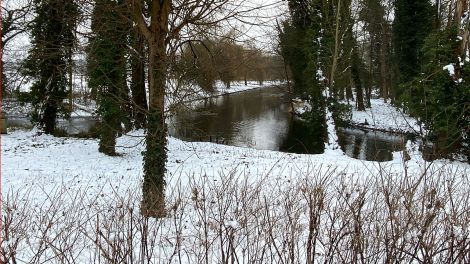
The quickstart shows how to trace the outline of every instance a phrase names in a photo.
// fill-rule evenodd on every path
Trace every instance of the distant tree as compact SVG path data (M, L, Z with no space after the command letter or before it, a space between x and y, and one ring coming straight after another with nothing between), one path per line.
M33 121L38 122L41 128L48 134L52 134L55 129L57 116L60 114L67 116L69 109L64 105L63 101L67 96L67 70L69 67L71 53L75 44L75 36L76 20L79 13L76 3L72 0L35 0L34 5L36 16L30 26L32 42L32 45L25 63L25 71L33 80L33 85L31 89L31 97L33 108Z
M217 77L217 73L213 55L215 44L213 40L202 40L204 41L190 42L184 46L181 56L177 66L180 75L191 85L197 85L205 91L210 93L214 92L214 88Z
M218 72L220 80L224 83L227 88L230 88L231 82L236 79L236 72L238 69L237 55L239 49L230 36L228 36L219 40L215 47L214 52L214 58L217 72Z
M113 0L96 0L92 15L92 25L91 23L92 35L90 38L87 55L89 86L97 91L97 100L99 107L98 111L101 118L100 138L99 151L109 155L116 155L115 151L116 137L120 129L126 101L126 59L125 55L126 47L126 23L124 13L125 6Z

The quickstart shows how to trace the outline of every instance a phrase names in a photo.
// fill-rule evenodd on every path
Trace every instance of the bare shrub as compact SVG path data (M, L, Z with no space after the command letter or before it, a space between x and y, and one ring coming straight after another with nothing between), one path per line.
M351 173L321 166L313 167L303 176L268 173L262 177L247 174L241 165L231 170L223 170L211 175L204 174L176 175L168 192L168 218L158 220L144 217L138 211L141 194L139 187L124 189L110 182L106 186L92 190L86 186L70 188L65 184L52 190L35 188L8 193L4 202L3 244L1 251L1 263L388 263L407 262L430 263L470 263L470 204L468 171L452 166L429 166L422 169L398 174L391 169L375 168L369 172Z

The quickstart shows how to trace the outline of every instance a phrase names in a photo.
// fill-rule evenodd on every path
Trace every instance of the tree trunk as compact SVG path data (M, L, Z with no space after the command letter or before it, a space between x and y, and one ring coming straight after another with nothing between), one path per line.
M367 79L367 84L365 88L366 100L366 105L369 109L371 106L371 101L370 103L372 87L374 83L376 77L374 73L373 58L375 56L376 52L375 46L376 44L376 40L375 36L372 36L371 39L369 54L369 75ZM361 64L358 64L359 68Z
M462 37L462 41L459 52L463 62L464 61L465 61L466 54L466 50L468 46L469 34L469 21L467 20L463 21L467 24L463 25L462 24L462 17L464 17L466 12L468 11L467 0L458 0L457 5L456 16L455 21L461 30L460 35Z
M122 82L119 93L120 95L119 99L121 111L120 122L124 125L124 129L126 133L132 130L132 105L130 97L130 91L129 87L127 83L127 72L128 71L124 70L121 82ZM126 68L126 60L122 60L121 63L121 67ZM122 129L120 129L120 134L122 131Z
M100 100L101 107L106 109L101 116L100 135L99 148L99 152L112 156L116 155L115 149L116 141L116 136L118 131L119 125L119 103L116 99L117 90L115 85L111 85L102 94Z
M357 110L360 111L364 111L365 109L363 97L363 92L359 69L359 57L357 53L357 49L355 46L353 49L352 55L351 76L353 80L355 86L357 97L356 95L357 101Z
M349 103L349 100L353 100L354 102L354 98L352 90L352 82L350 82L350 84L346 86L346 98L348 101Z
M167 156L166 153L166 128L164 114L164 101L166 74L166 52L164 43L161 40L154 43L149 43L149 50L150 94L148 120L146 136L146 150L144 154L144 173L143 198L141 210L143 215L150 217L162 217L166 215L164 194L165 190L165 165Z
M467 9L467 1L465 0L457 0L455 12L454 17L454 23L458 25L460 25L462 17L463 17L465 12Z
M46 101L43 115L40 121L41 128L42 126L44 130L44 133L49 134L53 134L55 131L57 114L58 110L58 104L55 100L51 99L50 99Z
M338 100L344 100L345 98L344 93L345 95L345 87L343 86L341 86L339 90L339 92L337 96Z
M447 21L446 28L450 28L452 26L453 20L452 13L453 7L454 3L453 5L453 0L450 0L448 4L448 8Z
M145 85L145 46L143 37L138 31L134 33L134 40L133 47L137 54L134 54L131 59L132 74L131 81L131 88L133 104L132 105L133 109L134 125L136 129L146 128L146 117L148 109L147 99Z
M340 28L340 24L341 4L341 0L338 0L336 14L336 18L335 39L335 43L333 57L329 82L330 82L330 88L336 96L336 91L335 82L334 77L335 79L335 74L338 62L338 57L340 46L341 39L340 38L339 34Z
M73 63L72 52L70 49L69 53L68 62L68 70L69 84L68 82L69 90L69 109L72 113L73 111Z
M383 98L385 102L387 102L389 94L387 83L387 73L388 75L387 68L387 59L386 61L387 55L387 41L386 34L385 30L382 30L382 37L383 35L380 45L380 57L379 55L380 63L380 77L381 95Z
M168 34L168 21L171 5L171 0L153 0L150 9L151 17L150 26L147 26L142 16L142 9L139 1L133 1L139 5L137 21L140 28L148 43L149 51L149 109L147 121L148 121L146 135L146 150L143 154L144 158L144 169L143 200L141 204L141 213L145 216L159 218L166 216L165 203L165 165L167 158L167 151L166 146L167 142L166 133L167 133L164 114L164 100L165 92L167 67L166 38Z

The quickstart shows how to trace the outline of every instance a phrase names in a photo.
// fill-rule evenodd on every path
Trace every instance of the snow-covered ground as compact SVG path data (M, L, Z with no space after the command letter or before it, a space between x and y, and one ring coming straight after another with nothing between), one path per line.
M367 108L366 111L356 111L353 105L352 122L365 127L375 128L388 131L407 132L418 133L422 132L418 123L416 119L412 117L393 106L389 103L384 102L384 100L380 98L375 99L371 99L371 108Z
M410 116L394 106L380 98L371 99L371 108L368 108L364 111L357 111L354 105L352 105L352 117L351 121L355 124L364 127L386 131L397 132L409 132L419 134L424 132L418 123L416 119ZM293 100L294 111L299 115L300 115L312 108L308 103L298 99ZM348 102L342 102L346 104Z
M469 164L439 160L431 164L422 160L419 152L408 144L410 160L404 159L403 152L396 152L392 161L382 163L356 160L335 152L328 151L319 155L303 155L225 146L209 143L189 143L169 137L167 171L167 204L170 208L169 217L160 222L151 222L154 242L152 254L152 263L168 263L173 257L184 263L198 263L207 257L210 263L221 263L220 249L227 246L231 231L241 241L235 247L237 256L244 259L240 263L251 263L243 251L249 248L253 251L262 242L260 250L274 243L269 237L275 236L280 240L295 218L300 226L295 231L299 236L295 243L305 243L308 220L302 193L317 190L317 185L329 189L327 198L333 209L339 205L332 199L344 191L346 195L351 189L352 199L358 196L362 187L374 194L372 183L386 180L383 175L391 178L390 182L398 182L402 179L418 179L423 172L437 171L450 172L458 182L467 180L470 170ZM61 263L60 255L76 258L73 263L103 263L98 256L113 252L113 247L124 248L122 237L132 235L131 250L135 250L136 258L141 252L141 237L137 235L142 219L138 217L138 207L141 200L143 131L137 131L117 139L118 151L123 156L109 157L98 152L98 141L93 139L56 138L46 135L36 135L36 131L16 131L1 137L2 149L1 167L3 182L2 191L5 199L4 214L17 213L8 233L11 238L2 245L7 248L18 243L14 248L17 257L22 264L32 261L38 251L43 259L52 258L52 263ZM274 226L269 227L270 223L258 223L263 212L272 214L279 222ZM289 206L298 207L299 213L288 213ZM282 256L270 251L275 259ZM465 188L469 186L467 182L458 186ZM257 263L272 263L266 259ZM259 258L257 250L252 257ZM311 186L307 191L301 186ZM206 244L208 239L212 239L210 245Z

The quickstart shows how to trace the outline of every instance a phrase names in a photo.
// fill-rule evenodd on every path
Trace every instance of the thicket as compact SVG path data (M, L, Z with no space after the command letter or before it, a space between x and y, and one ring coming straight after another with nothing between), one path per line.
M355 100L357 111L364 111L371 106L371 99L373 93L392 103L417 119L424 129L417 131L427 144L432 143L432 154L436 157L450 157L452 153L461 153L469 158L469 108L468 87L466 83L469 21L466 1L461 0L450 3L441 1L433 3L428 0L411 1L407 0L388 2L373 0L358 1L358 14L351 11L352 2L346 1L327 1L306 0L302 1L288 1L290 15L279 30L280 47L284 58L292 74L294 85L293 94L311 102L313 106L311 113L306 113L304 119L312 123L311 127L322 130L322 116L327 102L334 117L348 116L334 112L343 108L336 105L343 100ZM446 66L453 68L455 73L442 69ZM344 124L343 120L336 118L336 124ZM316 133L317 140L321 140L321 133ZM390 19L392 11L395 15Z

